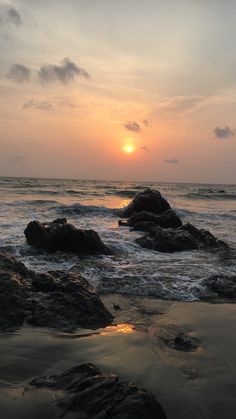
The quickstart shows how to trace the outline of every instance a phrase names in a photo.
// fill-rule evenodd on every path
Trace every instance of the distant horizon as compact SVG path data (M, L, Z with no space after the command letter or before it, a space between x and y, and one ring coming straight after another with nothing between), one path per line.
M111 179L97 179L93 178L89 179L77 178L71 178L51 177L47 177L25 176L16 176L0 175L0 179L2 178L23 179L56 180L80 181L102 182L113 182L142 183L148 183L173 184L204 185L219 185L236 186L236 183L219 183L197 182L175 181L167 181L147 180L143 180Z

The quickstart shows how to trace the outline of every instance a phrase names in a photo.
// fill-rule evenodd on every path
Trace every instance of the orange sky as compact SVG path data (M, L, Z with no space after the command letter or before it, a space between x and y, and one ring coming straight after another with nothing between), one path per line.
M236 164L235 107L236 93L235 58L232 52L232 44L236 34L234 19L236 4L229 0L223 3L219 1L168 0L126 1L114 2L103 0L89 3L81 0L55 1L17 0L14 4L0 1L0 34L1 38L0 83L0 175L112 179L236 183ZM134 153L124 153L124 145L133 145ZM221 22L228 20L227 29Z

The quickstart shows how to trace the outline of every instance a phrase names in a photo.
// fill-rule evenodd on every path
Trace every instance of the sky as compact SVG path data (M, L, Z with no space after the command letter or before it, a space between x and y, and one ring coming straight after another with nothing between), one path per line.
M235 50L236 28L236 0L25 0L5 1L0 0L0 176L20 176L95 179L222 183L236 183L236 55Z

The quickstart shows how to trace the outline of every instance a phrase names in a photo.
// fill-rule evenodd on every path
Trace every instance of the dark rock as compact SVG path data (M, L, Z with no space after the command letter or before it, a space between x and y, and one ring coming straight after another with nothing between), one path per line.
M0 271L0 331L11 331L16 329L20 327L23 323L25 318L25 314L27 293L27 286L25 281L19 274L11 272L6 272Z
M157 214L161 213L166 210L170 209L170 206L168 202L164 199L159 191L156 191L151 189L147 189L142 192L138 193L131 202L122 212L122 217L126 218L130 217L133 213L144 211L148 211Z
M145 225L150 226L151 230L154 226L159 226L163 228L177 228L181 226L182 222L175 212L171 209L165 211L158 215L155 214L147 211L143 211L136 213L135 213L128 219L128 223L129 225L134 227L135 230L138 230L141 226L141 231ZM150 224L145 224L148 223Z
M109 254L111 253L102 241L97 233L92 230L84 230L75 228L73 225L67 223L67 220L64 218L55 220L52 222L47 224L36 221L30 222L24 232L28 243L33 246L52 252L61 251L74 253L80 255Z
M36 274L32 279L31 310L27 320L31 324L41 327L46 327L55 328L61 330L73 330L79 327L88 328L92 329L97 328L104 327L111 324L113 317L105 307L92 286L83 278L77 273L65 273L56 271L43 274Z
M204 285L211 291L217 294L218 296L229 299L235 299L236 297L236 275L228 276L230 275L214 275L209 278L208 278L204 281Z
M178 229L162 229L157 227L148 234L137 239L136 238L136 242L142 246L142 247L161 252L170 252L190 250L194 250L198 248L198 245L195 239L186 231Z
M113 304L113 308L116 310L121 310L121 307L117 304Z
M198 242L199 248L228 248L227 244L221 240L220 240L216 238L208 231L204 229L199 229L192 225L192 224L189 223L182 226L182 230L189 232L196 240Z
M227 250L228 246L222 241L217 239L209 232L203 229L198 229L189 223L178 228L174 229L163 229L159 227L152 228L152 230L148 234L136 239L136 242L145 248L162 252L169 252L195 250L208 250L208 251L216 249Z
M60 374L36 378L30 384L32 389L45 389L56 393L55 404L57 409L58 417L69 418L73 417L87 419L142 419L146 418L151 419L166 419L166 416L162 408L152 394L130 382L124 381L120 381L118 375L111 373L104 374L95 366L91 364L84 364L72 368ZM26 390L30 390L29 386Z
M180 333L175 337L174 341L174 345L175 349L183 351L192 351L196 350L199 346L200 344L200 340L194 337L188 335L184 333Z
M0 254L0 331L10 331L22 326L24 321L36 326L53 328L65 331L71 331L78 327L90 328L91 329L103 327L111 324L113 317L105 307L92 286L83 278L77 273L52 272L39 274L28 270L24 265L15 258Z

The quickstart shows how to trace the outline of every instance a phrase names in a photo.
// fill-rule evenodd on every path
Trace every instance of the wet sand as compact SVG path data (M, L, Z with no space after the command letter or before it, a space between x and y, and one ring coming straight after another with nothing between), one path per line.
M235 353L236 343L235 324L236 304L221 304L174 302L116 295L110 295L102 298L107 307L116 316L115 320L118 326L93 331L81 329L74 334L64 334L49 330L25 327L15 334L0 334L0 417L4 419L52 419L56 417L52 403L54 396L51 392L40 390L25 392L23 391L28 382L36 376L60 372L77 364L91 362L107 372L116 372L123 378L133 380L139 385L151 391L163 407L169 419L202 419L206 418L223 419L221 418L234 419L236 408L236 380ZM178 333L183 332L200 340L199 347L193 351L179 351L168 345ZM113 303L119 305L121 309L114 310Z

